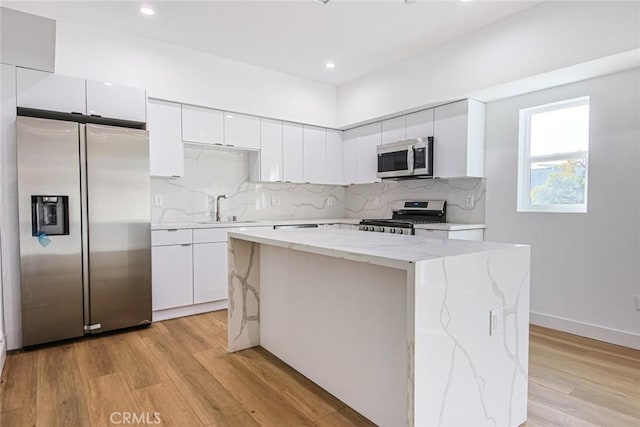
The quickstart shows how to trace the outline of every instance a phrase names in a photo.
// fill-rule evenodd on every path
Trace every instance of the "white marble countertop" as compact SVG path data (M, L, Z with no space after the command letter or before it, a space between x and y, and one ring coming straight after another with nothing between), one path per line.
M225 222L203 222L181 223L152 223L151 228L153 230L182 229L213 228L255 227L278 225L293 225L316 224L348 224L357 225L361 219L351 218L314 218L312 219L270 220L243 221Z
M292 229L260 230L256 229L239 232L230 232L229 237L265 244L299 250L307 252L374 264L395 268L406 269L413 263L453 256L505 249L521 246L512 244L446 239L430 238L422 236L404 235L397 235L385 233L365 233L354 230L332 229Z
M314 218L310 219L266 220L246 221L224 222L200 222L178 223L152 223L151 230L183 229L214 228L253 227L276 225L324 224L347 224L356 225L362 220L357 218ZM438 223L433 224L419 224L415 225L415 229L423 229L453 231L475 229L482 229L486 228L485 224Z

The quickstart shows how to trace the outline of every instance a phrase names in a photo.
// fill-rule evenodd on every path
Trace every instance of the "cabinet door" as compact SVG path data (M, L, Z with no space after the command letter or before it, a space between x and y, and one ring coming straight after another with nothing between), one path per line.
M69 113L73 112L77 113L86 114L86 101L85 80L79 78L60 75L39 71L21 68L17 68L17 106L22 107L45 110Z
M283 180L283 125L281 121L277 121L266 119L261 119L261 140L260 163L260 180L263 182L278 182Z
M435 108L434 133L434 175L438 177L460 177L467 176L467 142L468 128L467 124L468 116L468 101L465 100Z
M236 147L256 150L260 150L260 118L258 117L224 112L224 139L225 145L235 146Z
M283 180L289 182L294 182L299 183L304 182L303 169L303 134L302 125L284 122L283 125Z
M377 147L381 142L381 122L360 127L357 148L357 183L371 183L380 181L377 177Z
M462 230L450 231L447 236L451 239L463 240L480 241L484 241L484 229L472 229L470 230Z
M434 109L430 109L406 115L406 138L410 139L433 136L434 134Z
M181 137L181 106L178 104L156 100L149 100L148 107L148 123L150 147L150 172L152 176L159 176L180 177L184 175L184 149Z
M227 242L214 243L198 244L194 245L193 254L193 292L195 304L228 299L228 276L227 253Z
M357 145L358 139L356 130L352 129L344 132L343 163L343 180L344 184L355 184L357 181Z
M87 113L91 115L95 115L108 118L112 118L142 122L146 122L146 93L144 89L134 88L115 85L108 82L101 82L88 80L86 83L86 95Z
M402 116L382 121L382 134L381 141L383 144L396 142L405 140L405 130L406 116Z
M193 280L192 257L192 244L180 245L162 246L152 247L152 306L154 311L189 305L193 304Z
M309 126L303 126L303 167L304 181L311 183L324 183L326 163L326 129Z
M343 132L341 131L327 129L326 134L326 158L325 177L324 181L329 184L340 185L344 183L344 178L343 165L344 157Z
M185 141L206 144L215 144L222 145L224 141L223 131L224 127L222 111L186 105L182 105L182 139Z

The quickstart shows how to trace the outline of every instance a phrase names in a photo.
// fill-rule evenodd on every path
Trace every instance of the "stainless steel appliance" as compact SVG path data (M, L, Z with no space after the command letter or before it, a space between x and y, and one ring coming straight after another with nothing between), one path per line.
M393 178L394 179L428 177L433 177L433 148L434 142L433 137L426 137L379 145L377 149L378 166L377 177L385 179Z
M151 323L150 183L148 134L146 130L87 123L87 116L81 116L85 123L70 114L59 120L20 116L17 120L17 149L23 345L27 346L143 324ZM132 127L144 127L144 123L132 123Z
M392 219L363 219L359 224L359 230L366 231L413 235L415 233L414 229L414 225L419 224L442 223L446 222L446 201L436 200L430 201L404 201L400 209L393 210Z

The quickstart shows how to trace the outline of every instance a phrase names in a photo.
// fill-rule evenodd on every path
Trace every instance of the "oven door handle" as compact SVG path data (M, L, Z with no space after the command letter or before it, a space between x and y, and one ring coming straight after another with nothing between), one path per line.
M414 156L415 158L414 150L414 146L410 145L407 150L407 158L408 172L413 175L414 169Z

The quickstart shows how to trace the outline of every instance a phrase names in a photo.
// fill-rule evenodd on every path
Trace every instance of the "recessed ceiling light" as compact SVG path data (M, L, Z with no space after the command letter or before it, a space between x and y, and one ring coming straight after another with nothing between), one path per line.
M326 68L330 69L334 69L335 67L335 63L331 62L327 62L325 65Z
M145 6L140 8L140 11L142 14L150 16L155 14L155 13L154 9Z

